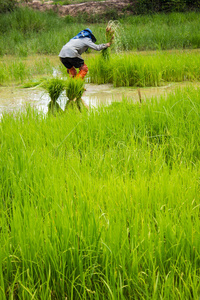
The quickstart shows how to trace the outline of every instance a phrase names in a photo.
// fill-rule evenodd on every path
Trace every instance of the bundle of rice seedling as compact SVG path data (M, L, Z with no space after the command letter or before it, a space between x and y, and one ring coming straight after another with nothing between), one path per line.
M119 27L119 25L118 21L109 21L107 26L106 29L106 34L105 32L106 38L106 42L109 43L113 44L114 40L115 38L116 40L116 36L118 36L117 32ZM109 47L107 48L102 50L102 57L105 59L109 59L110 55L110 49Z
M80 110L83 103L83 101L81 98L83 94L85 89L84 86L84 82L82 79L78 78L68 78L68 81L67 79L65 87L66 93L67 98L68 96L68 100L66 104L66 109L71 108L77 108Z
M48 93L50 97L52 102L55 103L63 91L65 85L63 80L58 78L52 78L54 79L49 79L43 83L43 87Z
M69 100L74 100L81 98L84 91L84 81L82 79L78 78L70 78L70 76L67 80L65 85L66 95L67 96Z

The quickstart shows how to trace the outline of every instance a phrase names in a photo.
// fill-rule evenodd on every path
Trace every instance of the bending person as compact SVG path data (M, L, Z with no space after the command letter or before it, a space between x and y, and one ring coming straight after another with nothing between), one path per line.
M102 44L98 45L95 44L96 40L95 36L93 35L91 30L88 28L83 30L74 37L66 44L63 46L59 54L60 59L62 63L67 69L68 74L72 77L82 78L83 79L87 73L88 72L88 68L83 59L81 56L82 52L83 53L89 48L99 51L108 47L110 47L111 43ZM79 73L77 74L76 68L79 68Z

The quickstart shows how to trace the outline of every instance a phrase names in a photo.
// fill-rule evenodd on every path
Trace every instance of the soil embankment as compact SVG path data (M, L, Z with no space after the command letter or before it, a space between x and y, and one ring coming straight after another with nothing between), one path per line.
M106 13L107 12L112 10L117 12L119 15L124 13L128 11L131 3L133 3L129 0L122 0L124 1L116 0L99 1L97 2L93 1L89 2L74 4L65 5L53 4L53 1L45 2L44 3L40 1L34 0L33 1L25 4L22 4L28 6L41 11L52 10L59 13L59 15L64 16L70 15L71 16L77 16L81 14L96 14L101 15Z

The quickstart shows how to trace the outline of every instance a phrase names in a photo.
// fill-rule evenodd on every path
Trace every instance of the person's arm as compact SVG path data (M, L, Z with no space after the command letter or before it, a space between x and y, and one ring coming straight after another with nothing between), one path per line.
M92 42L90 38L86 38L88 39L85 38L85 44L86 46L97 51L99 51L107 48L110 47L111 43L108 43L96 45L96 44Z

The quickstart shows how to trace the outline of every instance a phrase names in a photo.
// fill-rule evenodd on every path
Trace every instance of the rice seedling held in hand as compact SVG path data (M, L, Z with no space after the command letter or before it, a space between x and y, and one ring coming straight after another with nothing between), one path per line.
M73 108L78 109L81 111L84 106L86 106L82 99L81 98L85 90L84 86L84 82L82 79L78 78L71 78L69 77L66 83L65 87L66 93L67 98L68 96L68 101L67 101L65 109Z
M114 40L114 37L115 31L112 25L114 24L114 21L109 21L107 26L106 29L106 42L112 44ZM101 54L102 54L103 59L108 60L110 57L110 47L107 48L102 50Z

